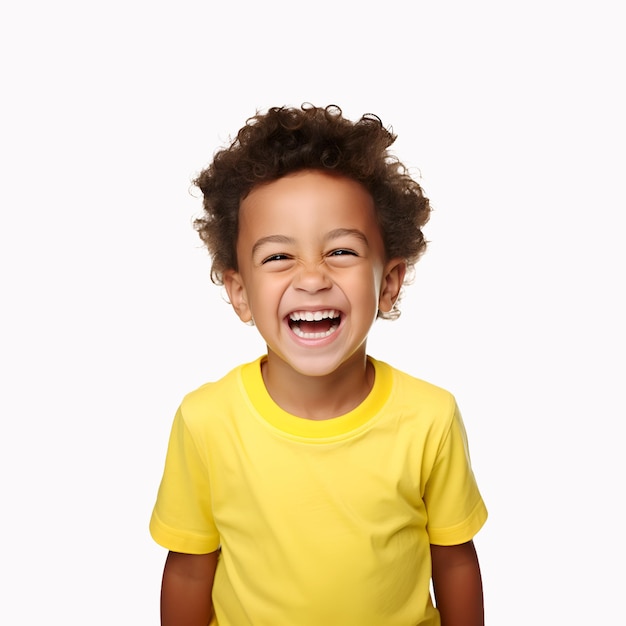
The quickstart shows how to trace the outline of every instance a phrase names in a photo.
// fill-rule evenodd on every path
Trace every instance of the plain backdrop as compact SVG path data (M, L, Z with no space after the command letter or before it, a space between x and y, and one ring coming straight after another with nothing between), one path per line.
M190 181L253 113L273 105L338 104L352 120L371 111L399 135L393 150L421 182L435 209L425 232L431 244L406 292L399 321L375 323L368 346L371 355L453 391L465 417L474 468L491 516L476 540L483 572L488 625L618 624L622 618L623 541L624 299L625 47L620 3L604 1L448 2L230 2L114 0L107 2L7 2L0 11L1 95L0 106L1 433L0 438L2 624L156 625L164 551L150 539L148 528L174 412L184 393L264 351L255 330L240 323L209 278L210 262L190 224L201 208Z

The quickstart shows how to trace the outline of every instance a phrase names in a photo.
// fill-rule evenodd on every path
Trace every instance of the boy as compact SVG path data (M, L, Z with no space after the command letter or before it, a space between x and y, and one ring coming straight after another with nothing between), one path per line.
M434 626L477 626L483 624L482 584L472 539L488 517L471 470L464 429L454 398L448 392L398 371L366 355L366 338L376 317L398 317L396 307L405 276L426 247L421 228L429 217L429 204L420 187L387 150L396 138L370 114L353 123L344 118L339 107L303 108L273 108L248 120L231 146L218 152L194 183L203 191L205 215L195 223L212 256L212 279L226 288L232 308L243 322L255 324L267 345L266 355L185 396L175 418L163 476L150 526L153 539L169 550L162 582L161 611L162 626ZM429 596L432 576L437 608Z

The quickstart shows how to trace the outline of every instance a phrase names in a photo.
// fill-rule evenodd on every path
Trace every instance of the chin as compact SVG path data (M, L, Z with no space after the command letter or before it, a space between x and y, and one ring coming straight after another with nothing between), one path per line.
M294 371L303 376L314 377L318 378L332 375L338 373L342 368L352 366L360 362L365 360L365 349L362 354L358 351L348 356L338 358L335 356L307 354L294 358L289 358L285 356L280 357L285 364Z

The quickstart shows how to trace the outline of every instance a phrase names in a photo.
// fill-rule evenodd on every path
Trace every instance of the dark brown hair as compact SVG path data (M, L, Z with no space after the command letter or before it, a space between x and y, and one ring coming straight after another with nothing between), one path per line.
M341 109L333 104L323 108L304 103L300 108L275 107L249 118L231 145L215 153L212 163L193 181L203 194L204 215L193 222L212 258L211 279L217 284L223 284L223 273L229 269L237 269L236 247L240 203L256 185L270 182L295 172L310 169L345 176L361 183L373 198L387 258L404 258L410 270L426 248L426 243L421 229L429 218L430 207L421 187L407 172L405 166L387 151L397 136L384 128L380 119L372 114L365 114L356 123L344 118Z

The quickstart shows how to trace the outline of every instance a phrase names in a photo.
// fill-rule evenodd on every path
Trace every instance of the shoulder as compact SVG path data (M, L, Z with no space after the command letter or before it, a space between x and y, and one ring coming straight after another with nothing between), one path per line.
M371 359L375 364L377 372L381 372L385 376L391 378L394 396L396 401L409 400L413 403L416 399L421 403L429 406L445 408L455 407L456 403L454 395L448 390L396 368L384 362Z
M414 376L390 366L397 384L408 390L412 390L436 401L443 402L448 402L453 401L453 396L451 392L444 388L430 382Z
M220 379L206 383L185 395L180 406L180 412L185 422L190 425L198 421L205 421L209 415L215 416L226 413L230 413L232 407L241 406L245 396L242 380L244 370L253 366L256 362L237 366Z
M410 421L416 421L423 427L438 425L438 429L447 430L458 414L458 409L455 397L450 391L432 383L395 368L383 362L373 360L375 364L377 373L379 372L391 381L391 391L388 402L388 407L394 414L403 416Z

